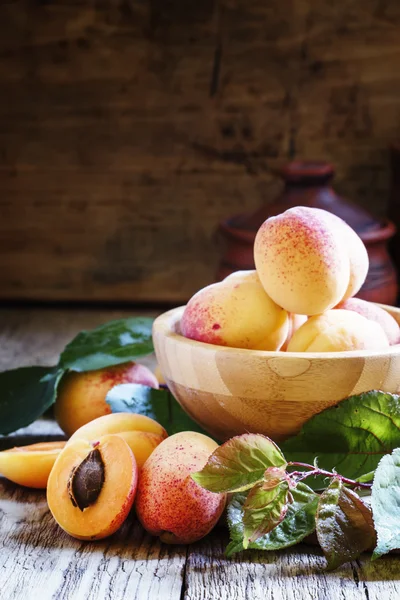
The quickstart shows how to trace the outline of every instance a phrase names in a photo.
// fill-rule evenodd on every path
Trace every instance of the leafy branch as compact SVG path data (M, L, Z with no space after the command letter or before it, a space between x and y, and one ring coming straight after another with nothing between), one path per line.
M231 541L227 549L228 557L246 548L276 550L296 544L315 531L320 545L327 560L328 569L334 569L344 563L355 559L364 551L375 548L374 558L400 546L400 448L379 462L371 484L371 471L365 475L366 481L341 475L334 468L330 471L319 467L316 461L312 464L296 461L287 461L282 451L268 437L257 434L245 434L233 438L215 450L202 470L191 475L193 479L204 488L214 492L234 492L227 511ZM319 477L325 482L321 493L314 492L303 480ZM372 494L372 508L357 494L357 490L370 490ZM393 507L393 496L397 499ZM389 480L391 487L386 485Z
M289 474L291 479L299 482L311 476L316 477L321 476L327 478L335 478L341 481L345 484L353 487L357 489L371 489L372 485L371 483L362 482L358 480L353 480L339 474L334 471L330 472L315 466L300 462L290 461L287 464L288 467L301 467L304 469L312 469L309 471L293 471Z

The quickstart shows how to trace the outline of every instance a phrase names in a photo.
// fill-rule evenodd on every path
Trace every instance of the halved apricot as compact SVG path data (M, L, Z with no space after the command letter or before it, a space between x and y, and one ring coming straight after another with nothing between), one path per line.
M112 414L101 416L91 421L78 429L71 437L68 443L73 440L78 438L92 440L103 435L119 433L123 431L139 431L157 434L163 438L169 437L167 433L161 425L153 419L144 415L133 413L112 413Z
M47 489L47 499L51 513L62 529L75 538L87 540L101 539L114 533L124 522L130 511L136 494L138 471L135 458L127 442L119 435L106 435L93 442L81 439L76 439L68 443L57 459L49 477Z
M135 457L139 471L154 450L165 438L157 434L143 431L124 431L116 434L123 438L127 442Z
M167 433L161 425L149 417L143 415L131 413L112 413L98 418L83 426L74 433L68 442L68 444L77 439L83 439L89 441L95 440L99 437L108 434L116 434L122 436L128 444L135 456L138 468L141 469L144 463L158 445L167 437Z
M64 441L44 442L20 447L16 447L0 452L0 473L7 478L17 484L28 487L42 489L46 488L47 482L52 468L59 454L66 444L65 440Z

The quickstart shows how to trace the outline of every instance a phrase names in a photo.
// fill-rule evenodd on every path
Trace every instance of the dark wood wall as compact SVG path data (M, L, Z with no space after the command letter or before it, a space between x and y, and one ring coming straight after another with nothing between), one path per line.
M182 301L213 278L219 255L213 233L218 220L234 213L251 210L272 199L281 185L272 173L276 166L292 157L328 159L337 165L336 189L381 215L386 211L389 181L388 143L400 135L400 1L394 0L82 0L2 0L0 11L0 298Z

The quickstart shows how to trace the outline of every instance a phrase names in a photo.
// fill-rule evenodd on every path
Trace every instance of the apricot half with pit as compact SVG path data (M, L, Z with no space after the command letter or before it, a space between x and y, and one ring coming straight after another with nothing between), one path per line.
M49 475L56 460L61 451L65 446L66 442L62 441L44 442L20 447L16 447L0 452L0 473L8 479L20 485L28 487L42 489L46 488Z
M76 539L90 540L99 539L109 536L119 529L127 517L132 507L136 492L138 476L138 471L135 458L127 442L119 435L106 435L93 442L77 439L67 445L57 458L48 480L47 499L51 513L61 528Z

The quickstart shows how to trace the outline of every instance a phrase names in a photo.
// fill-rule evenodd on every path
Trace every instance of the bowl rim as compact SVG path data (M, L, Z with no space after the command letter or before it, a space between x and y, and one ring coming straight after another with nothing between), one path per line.
M161 333L177 342L203 350L216 351L237 355L250 354L260 358L270 359L275 357L291 359L316 359L321 360L326 359L333 360L337 360L380 357L384 358L400 354L400 343L381 350L360 350L325 352L297 352L258 350L224 346L202 342L188 338L177 332L175 328L181 317L186 305L178 306L159 315L155 320L153 324L153 333ZM385 310L390 314L395 317L398 323L400 320L400 308L382 304L374 303Z

